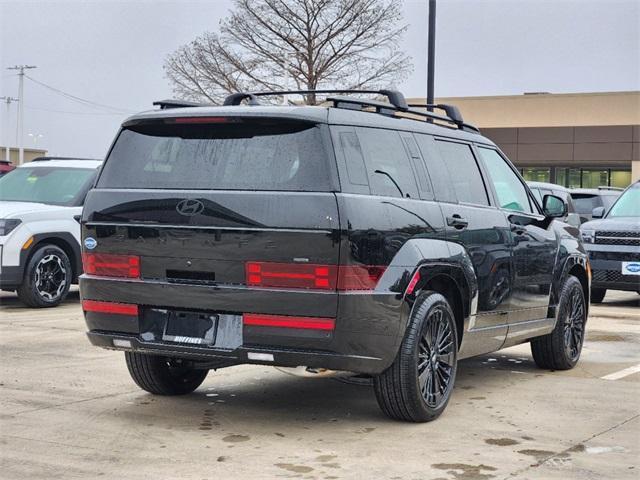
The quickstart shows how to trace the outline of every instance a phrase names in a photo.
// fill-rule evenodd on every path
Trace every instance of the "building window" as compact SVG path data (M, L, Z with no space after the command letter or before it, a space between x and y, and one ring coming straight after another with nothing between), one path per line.
M600 186L609 186L609 173L608 169L599 169L595 170L589 169L582 169L581 174L581 188L596 188Z
M562 167L555 167L553 170L555 177L554 183L570 188L596 188L600 186L607 186L625 188L631 183L631 171L623 169L591 168L586 169ZM523 174L529 168L523 168Z
M627 170L613 170L613 168L610 172L610 186L615 187L625 188L631 184L631 171Z
M548 183L551 181L551 168L538 168L528 167L521 170L523 178L527 181L545 182Z

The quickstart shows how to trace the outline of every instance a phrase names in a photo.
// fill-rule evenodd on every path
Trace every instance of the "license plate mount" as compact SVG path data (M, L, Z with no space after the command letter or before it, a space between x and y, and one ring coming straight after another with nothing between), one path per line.
M170 311L165 325L162 337L163 341L183 344L198 345L213 345L216 340L216 335L219 317L215 314L187 311Z

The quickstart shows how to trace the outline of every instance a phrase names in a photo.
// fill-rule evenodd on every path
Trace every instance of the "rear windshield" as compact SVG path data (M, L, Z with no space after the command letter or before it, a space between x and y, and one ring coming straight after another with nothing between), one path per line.
M595 195L587 194L572 194L573 199L576 211L581 214L591 214L593 209L597 207L603 206L602 201L599 196Z
M260 190L303 191L332 191L331 173L327 156L324 150L320 128L312 124L296 123L272 125L253 123L236 123L227 125L211 124L167 125L161 124L133 126L122 130L106 162L98 182L99 188L179 189Z

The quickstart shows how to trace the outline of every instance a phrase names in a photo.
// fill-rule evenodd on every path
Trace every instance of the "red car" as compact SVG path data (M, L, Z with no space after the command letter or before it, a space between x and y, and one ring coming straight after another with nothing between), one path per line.
M12 163L6 160L0 160L0 177L13 170L15 167Z

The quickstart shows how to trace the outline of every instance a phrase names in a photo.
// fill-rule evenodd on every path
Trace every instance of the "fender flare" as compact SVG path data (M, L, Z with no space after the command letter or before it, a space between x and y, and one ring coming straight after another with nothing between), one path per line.
M73 283L77 282L77 278L82 272L82 265L81 248L74 236L69 232L43 232L32 235L33 241L29 248L20 252L20 265L22 266L23 272L32 253L42 244L49 243L59 246L69 253L69 259L72 265L73 273ZM68 248L63 248L62 245L68 246ZM70 248L71 252L68 251Z

